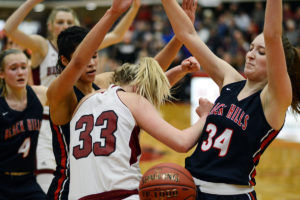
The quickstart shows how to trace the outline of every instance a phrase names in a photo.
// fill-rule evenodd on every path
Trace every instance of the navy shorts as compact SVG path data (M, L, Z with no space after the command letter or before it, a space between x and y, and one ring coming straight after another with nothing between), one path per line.
M46 195L41 188L37 182L36 179L35 175L31 174L19 176L7 175L0 173L0 200L18 200L22 199L23 200L44 200L46 199Z
M256 193L257 192L253 191L252 192L247 194L231 195L220 195L210 194L204 193L200 191L199 187L197 187L197 200L257 200Z

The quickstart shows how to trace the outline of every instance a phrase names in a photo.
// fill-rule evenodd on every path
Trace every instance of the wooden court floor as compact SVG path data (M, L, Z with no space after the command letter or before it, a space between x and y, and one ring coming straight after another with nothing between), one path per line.
M258 200L300 200L300 143L289 142L277 139L269 147L264 153L258 166L256 180L257 184L255 188L257 193ZM184 166L184 159L191 154L193 150L187 153L178 153L167 147L143 131L141 137L142 156L140 166L143 173L153 165L164 162L173 162ZM161 113L164 119L179 129L184 129L190 125L190 104L166 104L161 109Z

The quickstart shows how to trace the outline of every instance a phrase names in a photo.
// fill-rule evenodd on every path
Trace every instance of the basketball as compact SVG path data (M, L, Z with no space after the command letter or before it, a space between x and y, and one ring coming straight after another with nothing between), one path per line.
M144 173L140 182L139 187L139 194L140 200L192 200L196 199L196 187L190 172L183 167L177 164L173 163L162 163L152 167Z

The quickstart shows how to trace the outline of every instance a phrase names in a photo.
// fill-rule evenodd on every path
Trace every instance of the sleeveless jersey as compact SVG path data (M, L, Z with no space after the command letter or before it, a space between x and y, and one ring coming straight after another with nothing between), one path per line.
M54 200L68 199L69 187L69 155L70 127L69 123L60 126L53 124L50 117L50 123L52 134L52 140L53 150L56 162L57 167L54 173L54 179L53 179L47 194L47 199L56 199ZM78 102L85 96L78 88L74 86L73 88ZM96 91L100 89L97 85L93 83L93 87Z
M33 173L36 167L36 150L38 138L39 130L40 129L43 111L43 108L38 98L30 86L26 86L27 94L27 104L26 108L22 111L17 111L10 108L6 101L4 97L0 97L0 161L0 172L31 172Z
M261 90L241 100L236 99L238 95L247 81L241 81L235 83L229 84L223 87L220 94L208 116L196 149L192 155L186 159L185 165L194 177L201 180L210 182L242 185L255 186L256 167L262 154L267 147L275 138L279 132L272 129L265 118L260 97Z
M139 142L139 135L140 129L136 125L135 120L129 109L122 103L117 94L117 91L122 89L120 87L111 85L105 92L97 92L81 102L70 123L70 188L69 199L124 199L117 195L127 190L131 196L134 190L136 195L141 175L139 164L140 156L141 152ZM139 199L137 194L135 199Z
M58 58L58 53L54 46L51 44L49 40L47 40L48 47L48 51L46 56L43 61L40 65L39 67L40 77L40 81L41 85L47 86L48 88L51 83L56 77L56 66Z

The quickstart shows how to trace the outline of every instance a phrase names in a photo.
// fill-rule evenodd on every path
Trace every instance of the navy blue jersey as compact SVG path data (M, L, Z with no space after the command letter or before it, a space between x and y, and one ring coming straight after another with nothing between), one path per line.
M52 123L50 116L50 123L52 134L52 140L53 150L57 166L54 175L54 179L53 179L47 194L47 199L68 199L69 187L69 159L68 152L69 154L70 134L70 124L68 123L64 125L58 126ZM78 102L85 96L78 88L74 86L73 88ZM93 83L93 89L97 90L101 89L97 85Z
M27 104L26 108L22 111L17 111L10 108L6 101L4 97L0 97L0 164L0 172L34 172L36 165L36 150L38 138L39 131L43 114L43 108L38 98L30 86L26 86L27 94Z
M201 136L198 141L198 145L195 151L190 157L186 158L185 165L194 177L204 181L219 183L223 183L254 186L255 184L256 167L262 154L266 148L274 139L278 135L278 131L273 130L267 121L264 114L260 97L261 90L239 101L237 97L247 81L241 81L235 83L229 84L223 87L220 94L208 116Z

